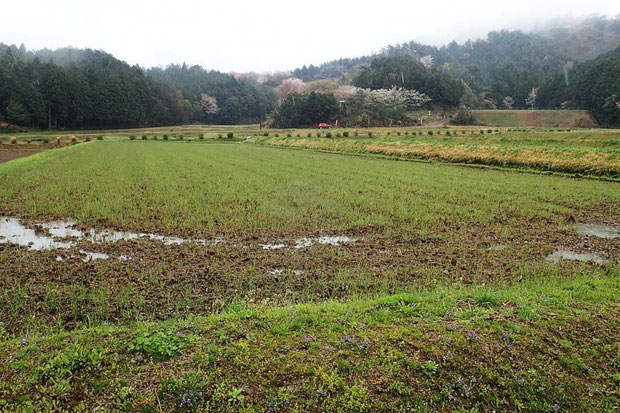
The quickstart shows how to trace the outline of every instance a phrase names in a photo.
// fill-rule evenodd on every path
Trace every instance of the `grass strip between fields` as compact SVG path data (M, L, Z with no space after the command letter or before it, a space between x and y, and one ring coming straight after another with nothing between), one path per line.
M617 265L579 271L572 277L534 277L507 286L454 286L372 299L312 304L273 309L251 308L241 302L231 302L222 314L206 317L173 319L160 323L140 323L123 327L106 325L38 337L26 337L0 342L0 408L7 410L30 408L39 410L61 405L76 409L198 410L208 408L217 410L300 411L312 410L365 411L416 408L420 410L520 409L532 411L607 410L617 406L620 358L618 354L619 276Z

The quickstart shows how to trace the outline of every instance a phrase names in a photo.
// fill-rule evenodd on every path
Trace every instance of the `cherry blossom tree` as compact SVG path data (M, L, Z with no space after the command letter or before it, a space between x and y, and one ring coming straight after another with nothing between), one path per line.
M301 79L297 78L289 78L283 80L280 85L276 87L276 92L281 102L289 93L301 93L305 91L305 84Z
M217 104L217 100L216 98L205 93L201 94L200 106L207 115L213 115L219 113L220 109Z

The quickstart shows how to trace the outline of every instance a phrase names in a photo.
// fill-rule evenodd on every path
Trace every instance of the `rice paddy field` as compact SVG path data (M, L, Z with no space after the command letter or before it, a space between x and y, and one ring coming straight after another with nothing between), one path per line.
M0 411L431 411L616 411L620 405L620 182L620 132L611 130L432 128L337 129L317 135L317 130L263 130L253 127L187 127L45 135L0 136L0 198Z

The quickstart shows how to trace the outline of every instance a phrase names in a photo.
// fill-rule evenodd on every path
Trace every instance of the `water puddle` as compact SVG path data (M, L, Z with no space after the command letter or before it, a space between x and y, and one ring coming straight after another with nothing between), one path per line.
M545 259L552 262L557 263L561 260L567 260L588 261L592 261L600 264L605 263L605 259L598 255L593 253L576 253L572 251L564 250L559 250L549 254Z
M74 242L61 241L57 240L52 236L48 236L36 233L34 229L28 228L22 224L18 219L12 218L0 217L0 244L7 243L27 247L31 250L67 249L73 246Z
M592 224L577 224L577 231L580 235L585 236L592 236L600 238L610 239L614 239L620 237L620 231L615 227L602 224L590 223Z
M74 221L55 221L53 222L41 224L53 237L60 238L76 238L83 239L92 243L100 243L125 241L146 238L163 242L166 245L179 245L186 242L190 242L190 240L178 237L146 233L140 233L128 231L121 231L106 229L99 231L92 229L84 231L78 229ZM207 240L199 240L195 242L207 244Z
M272 250L286 248L292 248L297 249L308 248L316 244L338 246L345 244L354 242L360 239L341 235L336 236L324 236L313 238L304 237L295 240L293 245L288 245L282 242L270 244L259 244L263 249Z
M166 245L180 245L186 243L194 243L204 246L213 246L228 242L222 237L207 240L203 239L187 239L179 237L140 232L120 231L109 229L98 230L92 229L80 229L75 221L69 220L61 220L37 224L36 229L25 226L19 219L11 217L0 217L0 244L12 244L26 247L30 250L42 250L69 249L77 245L78 241L85 241L93 244L112 243L142 239L147 239L161 242ZM284 241L275 243L258 244L263 250L273 250L285 248L308 248L316 244L338 246L356 241L360 238L354 238L342 235L324 236L314 238L304 237L288 243ZM81 256L85 262L110 258L107 254L101 252L80 250ZM130 260L129 256L121 255L120 260ZM64 257L58 256L56 261L62 261Z
M110 255L103 253L86 251L84 250L79 250L80 254L81 254L85 257L83 257L83 261L86 262L92 261L100 259L108 259Z
M279 243L277 244L259 244L263 250L272 250L284 248L287 246L284 244Z
M270 269L269 274L274 275L278 275L283 274L285 270L280 268L276 268L276 269L271 270ZM301 275L305 274L305 270L296 269L291 272L296 275Z
M321 244L325 245L329 245L340 246L338 245L354 242L358 240L357 238L351 238L347 236L342 235L340 236L325 236L318 238L318 242Z
M101 243L112 243L140 239L148 239L162 242L166 245L178 245L189 242L194 242L200 245L215 245L226 242L223 238L219 237L212 240L191 240L178 237L147 233L140 233L128 231L121 231L106 229L99 231L93 229L83 230L79 229L74 221L54 221L37 225L43 231L38 231L23 224L19 219L10 217L0 217L0 244L12 244L26 247L30 250L43 250L66 249L74 247L78 241L83 240L94 244ZM79 250L83 260L87 262L102 259L108 259L109 255L100 252ZM129 256L121 255L119 260L130 260ZM61 262L65 259L61 256L57 256L56 260Z

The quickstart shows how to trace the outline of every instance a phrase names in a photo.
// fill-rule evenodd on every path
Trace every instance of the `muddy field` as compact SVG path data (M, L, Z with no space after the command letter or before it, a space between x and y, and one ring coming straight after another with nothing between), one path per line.
M620 187L617 182L497 170L270 147L239 142L157 141L106 139L46 151L33 158L0 164L0 411L63 405L68 409L166 411L177 409L190 390L200 395L191 409L279 411L353 411L402 410L412 406L411 394L421 395L414 404L424 410L482 409L547 411L570 410L607 410L618 404L612 366L617 365L620 257Z

